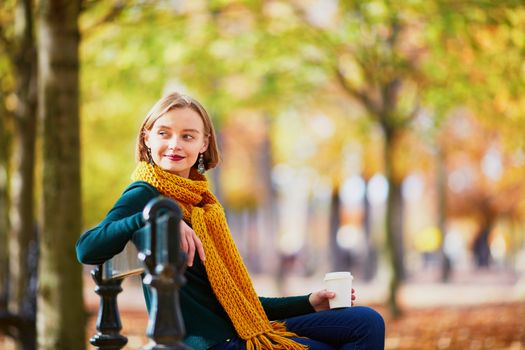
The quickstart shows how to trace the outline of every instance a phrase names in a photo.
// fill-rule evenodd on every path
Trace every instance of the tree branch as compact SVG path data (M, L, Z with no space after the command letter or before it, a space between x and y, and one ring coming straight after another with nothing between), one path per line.
M357 89L348 83L342 71L337 66L334 70L336 78L342 88L348 93L360 101L369 111L375 118L379 115L381 110L379 106L370 98L366 92Z
M79 0L81 1L80 6L80 10L81 12L88 11L99 3L100 3L100 0Z
M107 13L100 18L95 23L88 27L83 29L84 34L85 33L89 32L95 28L112 21L116 19L123 11L126 7L126 2L122 0L117 0L112 6L107 12ZM84 11L89 8L94 6L99 1L93 1L82 8L83 12Z
M5 29L3 25L0 22L0 45L3 47L5 55L9 57L10 62L14 62L15 57L13 44L7 37L5 33Z

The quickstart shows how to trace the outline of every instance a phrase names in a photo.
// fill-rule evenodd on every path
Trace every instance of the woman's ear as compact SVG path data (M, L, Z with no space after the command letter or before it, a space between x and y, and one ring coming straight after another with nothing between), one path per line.
M209 145L209 136L208 136L204 138L204 142L203 146L200 151L200 153L204 153L207 149Z

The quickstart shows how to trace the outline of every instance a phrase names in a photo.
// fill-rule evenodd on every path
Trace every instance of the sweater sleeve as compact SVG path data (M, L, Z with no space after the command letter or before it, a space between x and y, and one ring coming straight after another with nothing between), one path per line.
M263 307L267 315L270 320L281 320L310 313L315 312L309 301L309 295L300 296L284 297L277 298L259 297Z
M76 244L77 259L84 264L100 264L111 258L122 251L127 243L132 237L133 233L144 226L142 215L142 210L149 201L159 195L155 188L144 182L134 182L127 188L103 220L96 226L82 234Z

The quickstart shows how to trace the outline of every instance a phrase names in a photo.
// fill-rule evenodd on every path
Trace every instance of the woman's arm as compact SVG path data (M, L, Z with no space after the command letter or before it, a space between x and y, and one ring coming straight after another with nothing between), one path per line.
M309 301L309 295L302 296L282 297L259 297L263 307L267 315L270 320L280 320L292 317L311 313L315 311Z
M325 289L314 292L308 295L291 297L273 298L259 297L263 307L267 315L270 320L279 320L314 312L322 311L330 309L328 300L334 297L335 293ZM350 297L352 305L353 305L356 298L354 289L352 289Z
M144 224L142 216L142 210L149 201L159 195L155 188L150 185L143 182L135 182L127 188L104 219L98 225L82 234L76 245L77 259L84 264L100 264L122 251L134 232L141 228Z

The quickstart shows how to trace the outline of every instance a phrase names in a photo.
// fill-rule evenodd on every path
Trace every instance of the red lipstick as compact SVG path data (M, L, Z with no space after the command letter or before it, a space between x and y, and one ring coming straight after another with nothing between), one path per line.
M185 158L186 157L184 157L177 155L166 155L167 158L173 161L179 161Z

